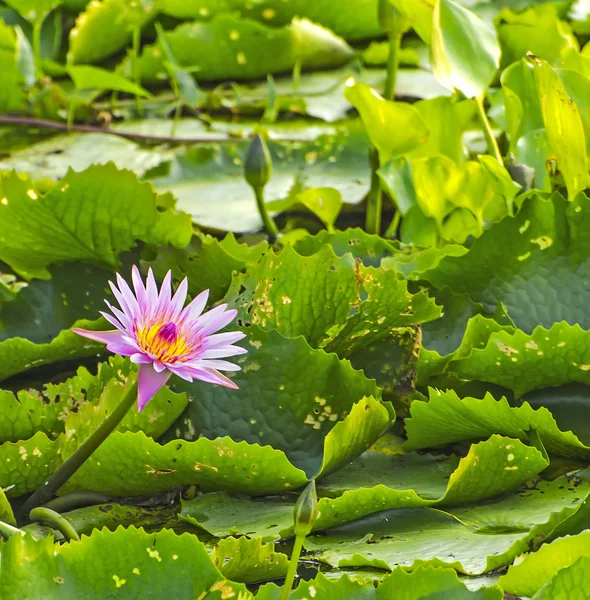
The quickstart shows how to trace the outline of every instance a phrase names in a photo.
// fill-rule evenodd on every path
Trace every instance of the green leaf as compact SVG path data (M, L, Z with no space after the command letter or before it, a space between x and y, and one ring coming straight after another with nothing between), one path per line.
M24 18L32 24L38 23L42 23L49 14L49 13L62 4L62 0L6 0L5 4L15 9Z
M502 331L492 334L484 348L473 350L468 356L459 359L450 365L449 369L461 378L498 384L512 390L517 398L530 391L548 387L554 387L573 382L588 384L590 380L588 361L588 332L577 326L562 322L554 324L549 330L539 326L530 335L518 330L512 333ZM522 376L526 371L527 377Z
M326 188L310 188L297 195L296 202L302 204L317 216L324 224L329 231L333 231L335 221L342 207L342 196L339 191L332 188L324 187Z
M17 50L15 33L13 29L0 20L0 69L2 73L3 84L0 88L0 109L4 112L23 110L25 108L24 79L19 68L17 60Z
M433 18L431 52L431 62L435 76L446 88L459 90L468 98L482 98L492 82L499 66L500 56L500 49L494 28L481 20L467 9L450 0L439 0L435 6Z
M570 69L559 68L557 72L562 82L567 93L577 106L582 120L587 145L587 149L590 149L590 102L588 98L590 97L590 74L584 75Z
M437 0L426 0L419 2L412 0L390 0L391 3L403 14L409 19L412 27L424 42L429 45L431 44L432 31L433 27L433 14Z
M323 465L322 472L333 467L332 462L342 464L363 451L376 440L390 422L388 410L374 399L362 399L366 396L378 396L378 391L373 381L367 379L362 372L355 371L347 361L340 361L337 356L318 350L312 350L303 338L287 339L276 331L264 332L255 327L248 327L247 354L237 359L242 371L232 374L232 379L239 388L239 396L233 390L199 382L189 383L178 379L171 383L174 390L186 392L191 403L170 433L178 437L182 435L192 440L195 434L211 439L227 435L236 441L244 440L251 444L264 444L283 451L292 463L312 476ZM305 378L300 377L302 372L310 374ZM339 424L347 416L348 421ZM334 435L338 438L330 443Z
M156 197L149 184L140 184L132 173L118 170L112 165L91 167L82 173L69 172L53 190L40 197L28 180L22 180L14 174L4 177L0 182L5 201L0 206L5 232L0 244L0 258L25 277L49 278L47 266L55 262L81 260L113 268L118 267L117 254L133 247L138 239L151 243L171 243L181 248L189 242L191 233L190 219L184 214L175 214L170 210L159 212L156 203Z
M177 511L175 507L158 505L154 507L149 506L145 507L118 504L111 502L107 504L98 504L61 513L68 521L80 536L92 534L93 531L107 529L114 532L119 526L143 528L147 531L155 531L165 528L172 528L178 525ZM62 534L48 525L38 522L34 522L20 528L25 532L30 534L36 539L46 538L51 535L57 541L63 541ZM156 503L168 500L168 495L164 494L164 498L155 496L152 500ZM203 541L206 536L202 535Z
M538 450L513 439L492 436L489 440L472 446L467 456L458 461L456 457L411 454L394 456L370 451L325 479L319 485L318 518L313 527L314 531L321 531L389 509L414 508L455 505L475 502L517 489L547 466L547 461ZM208 494L183 503L182 518L216 536L235 535L261 536L266 540L293 536L293 511L295 499L284 498L252 499L233 497L222 494ZM561 510L566 503L560 498L556 510ZM570 504L575 505L575 498L569 498Z
M550 145L557 159L558 167L563 174L567 187L569 199L574 200L578 193L590 185L588 170L587 146L580 111L567 93L562 82L553 68L546 62L537 58L528 58L534 69L536 82L540 100L543 117Z
M323 230L313 236L308 235L296 242L293 247L296 252L303 256L310 256L316 254L326 245L330 245L336 256L342 256L349 253L356 259L360 259L364 265L378 267L383 259L387 260L393 253L397 254L397 250L393 243L373 234L368 234L360 228L349 228L344 231L339 231L332 233Z
M134 26L141 27L149 22L156 16L153 2L133 2L133 0L103 0L99 2L90 2L85 11L78 15L75 25L69 32L69 50L67 56L68 64L73 65L97 63L121 50L130 42Z
M107 530L97 531L79 541L61 545L53 543L51 539L37 541L29 537L14 536L1 547L3 570L0 586L3 598L14 600L30 597L58 597L66 599L121 597L154 597L197 598L203 594L218 600L228 596L247 600L252 597L242 584L228 582L211 561L203 544L194 535L184 534L179 536L169 529L150 534L139 528L119 529L113 533ZM93 568L88 570L89 561Z
M16 526L16 520L14 516L12 508L6 497L4 492L0 487L0 521L1 521L10 525Z
M329 246L324 247L315 255L303 258L287 245L278 256L269 253L256 265L249 268L246 273L235 277L227 296L238 309L242 322L255 324L267 329L276 329L290 336L304 335L311 345L342 352L347 356L379 339L387 338L391 328L416 324L436 318L440 312L424 292L413 296L407 292L407 282L396 273L356 264L350 254L337 258ZM304 284L307 279L313 286Z
M336 567L370 567L391 570L398 566L415 568L427 561L434 566L447 566L467 574L478 574L491 571L509 563L527 546L529 540L544 528L540 526L530 531L508 532L498 532L492 535L481 535L464 525L448 514L429 508L401 509L382 512L346 525L333 528L320 535L313 535L305 540L305 548L316 553L315 558Z
M469 591L453 570L426 566L419 566L410 573L401 568L396 569L377 587L376 599L383 600L394 597L398 600L421 600L427 598L435 598L439 600L500 600L503 596L502 590L497 586L483 587L478 590Z
M545 4L529 6L522 12L516 12L506 8L502 10L496 18L499 23L497 29L502 51L502 65L509 65L523 58L529 53L547 61L551 64L555 64L568 49L578 49L578 43L567 23L560 21L555 4L547 3Z
M492 434L497 433L524 441L528 440L528 430L534 430L549 454L574 458L588 459L589 449L571 431L561 432L549 409L541 407L534 410L527 401L518 407L511 407L505 398L497 401L488 393L483 399L468 398L460 399L454 390L443 392L431 389L429 402L414 402L410 408L411 418L405 421L407 436L406 449L411 450L441 446L460 441L470 441L486 439Z
M590 317L583 299L587 294L585 273L589 266L587 259L590 240L587 236L589 208L586 197L572 203L567 202L558 193L547 199L533 192L523 203L520 212L513 218L508 217L494 225L473 243L468 253L457 257L451 256L442 258L436 267L423 273L422 277L438 288L449 287L455 293L466 293L474 302L482 304L486 312L494 313L500 305L504 306L510 318L518 328L530 333L539 323L547 328L564 318L573 323L579 323L586 328L590 327ZM546 293L549 289L563 290L559 293Z
M387 101L367 85L349 80L344 93L345 97L358 111L364 124L371 143L378 149L383 164L395 156L406 153L427 141L429 133L419 111L414 107L406 103Z
M86 66L68 66L67 71L74 83L76 89L89 89L114 90L145 97L150 97L151 95L148 91L123 76L98 67Z
M70 168L79 172L93 165L113 163L120 169L128 169L134 172L138 177L142 177L146 172L164 162L174 159L174 152L161 148L146 148L121 137L105 133L73 133L58 135L27 146L10 154L0 160L0 169L8 171L13 169L19 172L26 172L32 180L43 179L58 179L64 177Z
M572 598L577 594L582 600L586 594L584 587L590 572L590 556L581 556L575 563L559 571L549 582L544 585L534 597L534 600L551 600L559 598Z
M180 66L189 67L195 72L200 81L227 79L252 79L276 73L290 72L297 63L307 69L321 69L337 67L346 63L353 57L353 52L346 42L328 30L305 19L295 19L287 26L275 29L250 20L237 18L229 14L221 14L209 22L184 23L165 35L168 45ZM156 83L167 76L163 63L159 45L144 47L140 60L142 80L147 83ZM212 43L218 52L209 52Z
M179 19L186 20L193 19L206 20L222 13L232 13L243 19L253 19L274 27L287 24L296 16L304 17L329 29L347 39L358 39L363 40L381 34L381 29L378 24L375 0L343 0L336 8L330 0L294 0L290 3L279 0L262 0L253 4L245 0L220 0L213 2L209 0L193 0L189 2L181 0L159 0L158 6L165 13Z
M242 272L248 264L257 263L268 249L268 244L265 240L253 246L248 246L237 242L233 234L229 234L220 241L212 236L196 233L189 245L182 249L171 247L160 247L156 256L153 261L144 261L145 264L153 269L157 279L162 280L168 270L172 269L174 279L179 281L188 276L189 294L193 297L206 289L210 289L209 302L216 302L224 296L230 286L233 272Z
M245 537L236 538L230 537L219 541L211 557L213 563L227 579L235 582L248 583L264 580L277 579L286 576L289 560L285 554L275 551L274 544L270 543L263 543L261 538L249 539Z
M526 555L516 564L510 567L506 575L501 576L500 582L505 591L525 596L534 596L548 582L565 569L572 566L582 557L587 557L590 553L590 532L586 531L578 535L563 537L541 547L537 552ZM551 597L540 595L540 598Z
M529 61L522 59L506 68L501 75L502 90L507 126L507 133L510 139L510 146L514 149L520 138L527 134L544 128L543 114L536 85L533 66Z

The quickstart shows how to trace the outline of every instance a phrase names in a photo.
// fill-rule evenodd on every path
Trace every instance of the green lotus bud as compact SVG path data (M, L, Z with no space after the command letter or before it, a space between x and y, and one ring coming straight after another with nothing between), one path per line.
M247 182L252 188L257 189L263 188L267 184L270 179L272 166L272 160L267 146L262 137L258 133L250 144L244 163L244 176Z
M317 498L315 480L312 480L300 495L294 509L294 529L296 537L305 537L310 533L318 515L317 506Z
M404 15L392 4L390 0L379 0L378 13L379 25L388 36L400 36L408 30L410 26L409 19Z

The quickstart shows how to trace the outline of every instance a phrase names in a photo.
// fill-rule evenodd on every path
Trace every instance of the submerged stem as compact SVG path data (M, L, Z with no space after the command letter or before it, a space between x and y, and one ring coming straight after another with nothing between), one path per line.
M56 493L76 472L82 465L110 435L133 405L137 398L137 381L127 391L120 403L115 409L90 436L58 469L55 473L48 478L30 497L23 505L21 509L21 516L25 518L31 510L46 503L52 499Z
M307 536L296 536L290 561L287 574L285 580L282 590L280 600L288 600L290 595L297 570L300 556L305 538Z
M6 538L11 537L15 535L25 535L25 532L3 521L0 521L0 534Z
M79 541L80 537L70 522L54 510L44 507L38 507L30 510L30 520L34 522L44 522L60 532L68 542L73 540L75 541Z
M499 149L497 142L493 134L491 126L484 108L483 98L476 97L475 100L479 116L482 126L482 130L487 144L488 150L498 161L500 165L504 165L502 156Z

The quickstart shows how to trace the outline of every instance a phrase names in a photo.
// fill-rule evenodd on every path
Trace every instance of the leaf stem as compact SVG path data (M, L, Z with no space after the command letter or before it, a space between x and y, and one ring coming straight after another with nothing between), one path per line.
M253 187L259 212L263 222L265 230L271 238L275 238L279 234L279 230L273 218L269 214L264 199L264 186Z
M486 114L484 106L483 98L476 96L475 101L482 126L482 130L485 138L489 153L496 158L501 166L504 166L504 162L497 143L492 131L491 125Z
M42 65L41 46L41 34L42 30L43 20L36 20L33 25L32 31L33 43L33 53L36 76L38 81L43 75Z
M397 75L399 64L399 58L402 35L400 34L393 34L389 36L389 49L387 67L387 73L384 93L384 97L388 100L394 100Z
M366 217L365 230L371 234L379 234L381 229L382 197L381 183L377 172L380 166L378 150L374 147L370 149L369 154L371 169L371 184L367 200Z
M290 595L297 570L300 556L305 538L305 536L296 536L295 539L287 574L285 580L280 598L280 600L288 600Z
M80 537L70 522L54 510L44 507L38 507L30 510L30 520L34 522L44 522L60 532L68 542L73 540L75 541L79 541Z
M6 538L11 537L15 535L25 535L25 532L3 521L0 521L0 533Z
M54 499L44 504L44 508L49 508L59 513L68 512L78 508L108 503L112 500L112 497L98 492L86 491L81 491L79 492L75 492L54 498Z
M22 506L20 514L25 518L31 510L51 500L59 489L66 483L107 438L122 420L137 399L137 381L127 391L120 403L115 409L90 436L57 470L54 474L49 477L29 498Z
M387 228L383 236L388 239L398 237L397 233L401 219L401 213L398 208L396 211L389 226Z

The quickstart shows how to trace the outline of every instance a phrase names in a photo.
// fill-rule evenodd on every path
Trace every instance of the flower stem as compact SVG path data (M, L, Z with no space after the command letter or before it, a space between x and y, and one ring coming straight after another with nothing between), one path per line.
M58 469L55 473L48 478L30 497L22 506L20 513L25 518L31 510L51 500L59 489L71 478L82 465L110 435L137 400L137 381L128 390L119 404L115 409L90 436Z
M296 536L290 561L287 574L285 580L282 590L280 600L288 600L292 589L298 566L299 559L302 549L305 536Z
M80 539L79 535L69 521L55 511L45 507L38 507L30 510L30 520L34 522L44 522L60 532L68 542L73 540L78 542Z
M380 165L378 150L374 147L370 149L369 154L371 169L371 184L367 200L366 219L365 228L368 234L379 234L381 227L382 199L382 193L380 180L377 171Z
M488 150L498 161L500 165L504 165L502 156L499 149L497 142L493 134L492 129L484 108L483 98L477 97L475 99L479 117L482 125L482 130L487 144Z
M384 93L384 97L388 100L393 100L395 96L395 91L397 75L399 64L399 58L402 35L400 34L393 34L389 36L389 50L387 66L387 74Z
M253 187L259 212L263 222L265 230L270 237L274 238L279 234L279 230L273 218L268 213L264 199L264 186L256 186Z

